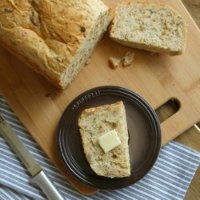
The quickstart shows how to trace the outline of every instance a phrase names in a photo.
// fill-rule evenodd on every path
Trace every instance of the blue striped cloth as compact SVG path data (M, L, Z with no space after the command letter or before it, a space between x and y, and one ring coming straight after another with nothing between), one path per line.
M102 190L89 197L90 196L83 196L76 191L60 173L46 156L26 130L9 107L4 98L0 96L0 113L2 114L12 127L28 149L34 156L43 168L46 173L64 198L65 199L76 199L99 200L103 199L108 200L136 199L141 200L145 199L152 200L157 199L168 200L183 199L186 193L190 183L200 163L200 153L197 152L187 147L175 142L171 142L161 149L158 159L153 168L144 178L135 184L122 189L112 191ZM29 179L30 177L26 170L1 136L0 139L0 200L23 200L34 199L41 200L46 198L40 190L40 189L30 184Z

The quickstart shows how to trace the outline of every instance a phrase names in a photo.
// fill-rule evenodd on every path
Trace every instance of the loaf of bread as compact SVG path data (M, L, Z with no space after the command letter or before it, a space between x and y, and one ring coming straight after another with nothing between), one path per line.
M29 0L0 0L0 44L30 66L31 68L45 77L58 87L63 88L71 82L87 61L91 54L95 46L107 28L111 20L109 8L100 0Z
M146 3L123 3L116 6L115 16L111 28L110 33L110 37L114 40L126 46L137 48L159 53L163 53L173 55L182 54L185 47L186 37L186 27L185 22L181 16L174 10L170 7L156 4Z
M128 138L128 132L127 127L126 114L124 105L122 101L119 101L113 104L108 104L97 107L85 109L81 114L78 121L80 130L84 152L92 170L98 175L113 178L127 177L131 174L129 153ZM101 147L98 142L99 137L112 130L116 131L121 142L121 144L107 153L105 153Z

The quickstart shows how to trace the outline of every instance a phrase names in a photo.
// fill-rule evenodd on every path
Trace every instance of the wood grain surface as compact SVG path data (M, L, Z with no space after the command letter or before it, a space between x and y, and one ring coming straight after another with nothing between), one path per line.
M0 49L1 59L1 65L6 67L0 69L0 75L5 74L1 78L1 88L4 92L9 102L19 117L26 126L36 140L47 154L58 166L62 165L59 161L55 145L55 132L53 131L57 125L58 121L63 110L70 101L81 92L92 87L105 84L116 84L133 89L146 98L152 105L155 109L172 97L176 97L181 101L182 109L163 123L162 122L163 138L162 143L164 144L171 140L198 121L200 118L200 114L199 98L200 100L199 76L200 72L199 67L200 60L199 56L200 48L200 37L199 32L193 23L191 19L179 1L169 0L163 0L164 3L170 4L182 14L189 25L189 29L188 46L184 55L176 57L161 56L153 57L142 51L136 51L136 62L132 68L123 69L119 69L115 71L109 70L107 63L107 59L111 54L111 50L114 55L119 54L127 50L105 38L98 46L92 57L92 63L84 69L67 89L63 92L58 91L50 85L39 76L31 71L15 58L2 49ZM192 128L177 139L180 142L196 149L200 151L199 134L196 130ZM187 199L200 199L200 194L198 187L200 174L197 173L193 181L187 194ZM67 174L68 178L80 192L88 194L96 191L93 188L87 187L76 180L63 168L63 172ZM198 1L184 0L185 5L187 6L193 17L199 19L197 9L198 5ZM161 117L170 116L170 111L174 112L172 107L157 110ZM114 4L115 0L104 0L110 3L110 5ZM192 65L192 70L189 74L188 65ZM111 44L112 50L106 47ZM199 40L193 42L193 37ZM137 75L133 79L133 73ZM196 51L191 54L194 48ZM99 74L99 69L101 72L101 77ZM93 65L98 69L96 71ZM9 74L9 78L5 75ZM86 78L90 75L90 79Z
M192 127L177 138L176 141L186 145L198 151L200 151L200 132L194 127ZM187 192L185 200L199 200L200 198L200 166L197 171ZM200 29L200 0L182 0L182 1L189 12ZM170 112L170 108L168 108L169 113ZM197 124L200 125L200 123Z

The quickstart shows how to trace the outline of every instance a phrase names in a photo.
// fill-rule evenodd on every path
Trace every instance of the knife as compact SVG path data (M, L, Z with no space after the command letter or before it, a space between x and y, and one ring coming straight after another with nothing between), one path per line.
M10 126L2 116L0 114L0 133L5 139L13 150L17 155L33 178L29 178L31 183L40 187L49 200L64 200L52 183L46 175L42 169L42 168L32 155L27 149Z

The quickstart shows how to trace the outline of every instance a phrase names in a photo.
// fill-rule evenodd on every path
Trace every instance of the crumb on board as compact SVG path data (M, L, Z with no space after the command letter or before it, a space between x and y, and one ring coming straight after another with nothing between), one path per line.
M109 65L112 69L116 69L118 67L125 67L130 66L135 59L135 53L132 51L128 51L124 56L120 57L115 57L113 56L109 58L108 63L109 61Z
M126 67L132 64L132 63L135 59L135 53L131 51L128 51L123 58L122 63L123 67Z
M108 61L109 62L109 66L113 69L114 69L120 66L121 64L121 57L110 57Z

